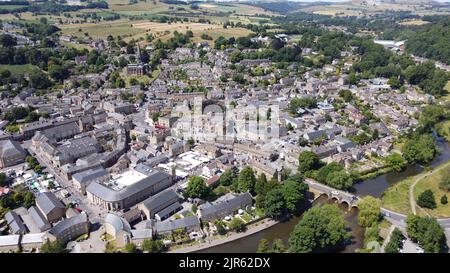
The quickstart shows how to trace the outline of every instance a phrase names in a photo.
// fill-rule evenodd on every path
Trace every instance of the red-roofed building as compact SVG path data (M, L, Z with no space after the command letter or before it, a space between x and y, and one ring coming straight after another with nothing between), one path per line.
M206 182L207 186L210 187L214 186L215 185L219 182L220 177L217 175L212 176L210 179L209 178Z
M6 187L0 187L0 196L7 195L10 191L10 189Z

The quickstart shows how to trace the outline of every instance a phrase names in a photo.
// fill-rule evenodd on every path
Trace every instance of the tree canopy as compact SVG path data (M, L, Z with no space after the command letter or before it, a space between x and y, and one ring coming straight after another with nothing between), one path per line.
M343 214L337 206L328 204L318 207L314 207L304 213L303 217L296 226L289 239L289 248L291 253L305 253L316 252L335 251L343 247L351 235L346 229L345 221L343 217Z
M202 178L198 176L191 176L189 179L186 190L185 189L184 196L186 198L206 198L210 194L210 190Z
M413 241L418 243L423 248L426 253L438 253L442 251L446 246L446 238L443 227L438 223L436 219L429 217L422 217L415 215L409 214L406 221L407 225L407 231L408 235Z

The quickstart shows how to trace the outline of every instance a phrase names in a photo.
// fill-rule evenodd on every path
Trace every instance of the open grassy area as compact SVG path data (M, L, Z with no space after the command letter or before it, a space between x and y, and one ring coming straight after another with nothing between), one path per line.
M418 213L424 215L427 213L431 216L441 218L446 217L450 217L450 202L444 205L440 203L440 199L443 195L447 195L448 198L450 198L450 192L439 189L439 184L442 180L444 174L450 172L450 162L447 162L443 168L436 172L430 175L425 176L424 178L417 183L414 189L414 197L416 201L418 197L424 190L431 189L433 192L436 200L437 208L433 209L422 209L424 210L418 209L417 211ZM426 211L426 213L423 212Z
M387 189L384 193L382 199L382 206L387 209L401 213L406 214L411 213L411 207L409 201L409 189L415 178L412 177L398 183Z
M410 26L418 26L430 23L430 22L419 19L414 19L416 20L406 20L398 23L401 25Z
M26 64L24 65L0 65L0 70L5 69L9 70L12 74L20 74L29 73L40 69L36 66L30 64Z
M229 12L238 14L249 15L263 14L266 15L275 15L273 12L267 11L261 8L244 4L235 4L237 3L229 4L210 3L206 3L204 4L199 4L199 8L206 10L220 12Z
M82 37L86 34L83 33L88 33L90 37L95 38L105 38L109 35L115 36L130 36L135 35L141 33L145 33L145 29L133 28L132 25L134 23L126 19L116 20L118 21L107 22L103 22L95 24L94 23L78 24L73 24L61 25L59 26L64 34L73 35L77 37Z
M194 33L193 41L198 42L203 41L200 36L204 33L208 35L214 39L208 42L212 45L213 41L219 37L219 36L223 36L227 38L234 37L246 36L252 32L248 29L240 28L230 28L224 29L222 25L220 24L192 23L171 23L173 24L144 21L140 21L133 24L133 28L143 31L124 40L137 39L141 37L145 36L146 33L150 33L156 38L160 39L164 41L168 39L173 36L173 32L176 31L183 33L190 30Z

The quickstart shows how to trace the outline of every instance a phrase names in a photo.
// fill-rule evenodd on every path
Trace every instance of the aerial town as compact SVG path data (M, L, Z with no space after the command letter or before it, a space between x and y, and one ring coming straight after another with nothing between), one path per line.
M415 253L448 251L447 241L450 237L450 206L446 202L450 187L450 51L420 53L420 42L433 32L425 27L437 29L449 21L450 5L446 14L417 16L410 12L399 11L376 20L401 20L399 34L381 22L372 28L363 26L358 15L345 23L337 15L308 15L307 11L324 6L299 6L299 13L285 13L276 4L263 1L254 7L265 20L255 24L235 23L232 13L224 15L226 23L182 20L186 11L212 13L210 5L232 5L245 15L245 4L155 2L180 13L181 23L169 15L169 22L127 17L113 9L111 1L87 2L91 9L103 8L119 18L94 17L75 4L45 1L29 4L0 19L0 252L64 252L68 253L161 252L181 253L198 252L358 252ZM127 19L128 25L143 27L146 31L119 34L94 32L94 24L113 24ZM312 221L319 216L325 233L335 233L335 238L324 243L309 232L308 222L297 217L301 214ZM352 1L355 7L371 11L369 6L385 5L388 1ZM289 234L278 234L274 230L279 225L290 226ZM62 10L57 14L40 7L51 3ZM154 31L157 27L179 25L169 31ZM124 1L125 5L148 5L144 2ZM238 240L247 240L245 249L237 247ZM430 239L420 232L432 231L435 237ZM412 20L426 22L422 24L401 24ZM262 241L251 236L264 232ZM329 222L337 223L329 231Z

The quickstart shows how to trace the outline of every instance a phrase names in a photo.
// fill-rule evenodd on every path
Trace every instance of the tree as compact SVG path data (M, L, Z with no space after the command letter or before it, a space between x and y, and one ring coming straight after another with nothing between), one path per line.
M303 98L293 98L289 103L288 108L289 112L293 115L297 115L300 108L312 108L316 107L317 103L317 100L313 97L305 97Z
M339 189L348 189L352 187L354 181L353 180L352 176L349 174L344 170L340 171L334 172L330 172L327 176L326 181L327 179L327 185Z
M191 176L189 179L187 187L184 193L184 197L187 198L205 198L210 194L210 190L206 185L204 181L201 177L197 176Z
M248 167L243 168L239 174L237 181L238 181L238 188L240 192L245 192L249 191L253 193L256 181L256 180L253 169L251 167L247 166Z
M303 177L298 175L291 177L286 180L281 187L281 189L283 196L285 205L288 211L292 213L297 211L299 205L306 200L306 192L308 189L308 185L303 182Z
M242 219L238 218L239 217L234 217L229 224L229 228L232 230L235 230L239 232L244 230L245 226L245 224Z
M269 251L269 243L267 239L263 238L264 239L261 239L258 246L257 253L268 253Z
M69 77L69 71L67 68L67 67L55 64L50 66L49 65L48 72L50 76L50 77L57 81L61 82L68 77Z
M301 253L320 252L337 250L343 247L351 235L346 229L345 222L343 215L339 208L335 205L327 205L329 204L318 207L314 207L304 213L303 217L295 227L289 238L290 253Z
M36 71L31 73L30 74L30 78L29 83L30 87L38 89L45 89L49 88L52 84L47 75L40 71Z
M347 89L344 89L339 91L339 96L343 98L345 102L349 102L353 100L353 95L351 91Z
M138 251L137 246L133 243L127 243L124 248L124 251L127 253L137 253Z
M0 172L0 186L5 186L7 181L6 177L7 179L7 177L5 173Z
M306 171L313 170L320 168L321 164L321 162L319 158L314 152L308 151L304 151L299 154L299 165L298 169L301 173L305 173Z
M220 184L220 185L225 186L229 186L233 183L236 178L236 171L235 173L234 169L228 169L221 175L219 180Z
M21 192L15 192L13 195L13 199L16 204L20 204L23 203L23 196Z
M358 217L358 222L361 226L365 227L369 227L375 224L379 221L381 214L381 200L378 199L371 196L366 196L364 197L358 201L358 210L359 208Z
M448 200L446 195L443 195L440 200L441 204L444 205L448 203Z
M433 191L429 189L427 189L418 196L417 204L421 207L425 208L432 209L436 208L436 203Z
M286 248L283 241L280 239L278 238L273 241L272 246L270 250L270 253L282 253L286 252Z
M389 241L384 250L385 250L385 253L399 253L399 251L402 246L402 241L404 238L404 237L401 231L397 228L395 228L392 233Z
M17 45L17 39L14 37L8 34L4 34L0 35L0 45L4 46L5 47L12 47Z
M279 188L275 188L267 193L264 199L263 206L266 215L272 218L276 219L283 215L285 211L286 206L282 190Z
M431 134L421 134L423 135L415 136L412 138L407 140L402 148L403 157L410 163L426 164L432 161L435 156L437 152L435 144L435 140Z
M430 253L437 253L442 251L446 246L446 239L444 231L441 225L437 221L436 219L429 217L422 217L415 215L411 214L406 218L408 236L415 242L416 242L423 248L425 252Z
M423 109L419 118L419 122L422 127L427 130L432 130L436 124L444 119L445 119L445 112L443 108L439 106L435 105L428 105L423 108Z
M161 252L164 248L163 242L159 240L145 239L144 240L142 243L142 250L151 253L156 253Z
M215 222L215 226L217 231L219 235L223 235L227 233L227 229L226 231L223 221L219 220L218 220Z
M64 245L61 241L57 240L52 242L51 241L47 239L47 241L41 246L40 251L42 253L62 253L64 250Z
M393 76L394 77L390 77L387 83L389 85L393 88L395 89L399 89L402 85L399 79L398 78Z
M393 171L399 172L405 169L407 165L407 161L399 154L397 153L393 153L391 154L385 158L386 163L388 167L392 168Z
M265 174L263 172L257 179L255 185L255 192L258 194L264 194L267 184L267 179Z

